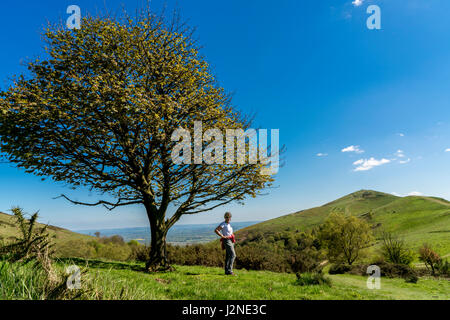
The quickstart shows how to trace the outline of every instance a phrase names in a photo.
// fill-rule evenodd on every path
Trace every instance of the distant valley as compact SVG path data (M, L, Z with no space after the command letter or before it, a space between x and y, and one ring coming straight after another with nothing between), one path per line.
M200 224L174 225L169 231L167 237L168 243L179 245L184 245L198 243L203 243L218 239L218 236L214 233L214 229L220 224L218 223L214 224ZM94 236L96 232L100 232L100 236L107 236L118 235L124 238L125 241L136 240L143 244L149 244L151 238L150 227L136 227L134 228L97 229L83 230L73 230L75 232L87 235ZM231 222L234 232L258 223L261 221L250 221L246 222Z

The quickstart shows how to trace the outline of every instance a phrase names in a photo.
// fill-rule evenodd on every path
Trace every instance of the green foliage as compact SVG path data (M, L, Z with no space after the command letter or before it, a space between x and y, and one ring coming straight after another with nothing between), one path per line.
M78 290L70 290L67 286L67 282L69 275L55 268L52 258L53 252L52 247L54 246L47 231L47 225L42 228L38 228L37 223L38 213L33 214L29 220L26 219L22 209L18 207L14 207L12 211L16 220L14 225L18 230L19 236L14 238L10 243L3 244L0 248L1 257L0 266L0 298L21 299L45 299L49 300L56 299L77 299L83 297L86 293L85 288ZM26 292L26 296L22 295Z
M331 265L328 271L329 274L344 274L352 270L352 266L349 265L344 263L337 263Z
M324 266L323 261L325 257L323 250L321 250L320 243L316 240L319 240L311 233L299 233L297 239L298 245L294 249L290 251L290 262L291 270L295 273L316 272L320 272Z
M290 266L286 257L286 253L283 251L263 244L251 243L247 245L236 247L236 253L237 255L235 265L237 269L241 268L249 270L268 270L278 272L290 272L291 270Z
M419 257L420 259L430 271L432 275L436 275L436 271L440 268L437 267L442 263L441 260L442 260L440 256L434 251L432 249L428 244L423 244L423 245L419 250Z
M414 255L413 251L408 248L407 247L404 241L395 236L389 232L384 232L382 235L382 245L381 250L382 254L386 261L396 264L401 264L410 265L414 259Z
M0 259L14 262L18 261L26 263L31 261L38 262L42 261L44 256L49 256L53 254L52 246L49 235L47 232L47 225L40 229L36 225L36 221L38 217L38 213L34 213L28 221L25 217L22 209L18 207L13 207L12 211L16 220L15 222L15 226L19 232L19 237L11 237L14 239L8 243L3 244L0 248Z
M247 239L247 234L261 232L266 239L272 235L276 238L277 233L283 232L289 227L304 231L312 230L323 223L332 212L341 212L361 218L371 225L374 234L377 238L376 249L380 248L382 244L381 234L379 230L383 229L392 233L403 240L408 247L416 252L422 243L426 242L433 246L436 252L443 256L450 254L450 239L449 235L450 225L450 216L448 212L450 208L450 202L432 197L397 197L390 194L373 191L360 191L348 195L327 204L266 221L240 230L236 233L239 239ZM372 248L365 251L370 252Z
M370 264L365 264L352 266L350 272L348 273L362 275L367 275L367 268L371 265L375 265L379 267L382 277L395 278L400 278L408 280L417 277L417 271L410 266L403 264L396 264L388 262L382 261L376 261Z
M450 262L447 260L442 259L437 262L435 267L438 274L443 276L450 277Z
M192 159L186 156L184 163L174 163L172 156L181 150L179 145L192 146L186 137L178 135L180 127L186 129L190 140L194 135L194 123L201 120L203 131L214 128L223 133L226 129L247 130L251 122L233 107L229 94L218 84L192 35L193 30L176 18L170 21L145 9L134 17L85 17L82 22L82 28L75 30L49 25L43 32L47 56L29 61L27 75L16 76L10 88L0 94L0 152L4 153L9 161L31 173L67 183L73 187L86 186L103 194L112 196L116 201L101 200L95 203L76 201L61 195L76 205L103 205L111 210L121 206L140 204L146 208L155 241L152 246L150 261L156 267L167 260L163 249L167 232L183 215L207 211L234 201L241 202L248 197L255 197L272 184L274 178L264 170L267 164L263 163L203 164L191 164ZM175 206L174 214L166 220L166 209ZM201 151L210 150L210 145L206 140Z
M296 284L300 286L321 285L323 285L331 287L332 283L331 279L330 279L323 274L318 272L311 273L307 272L309 273L297 273L296 275L297 277Z
M340 213L332 213L325 221L320 230L320 238L328 250L328 258L333 262L340 262L344 261L350 265L358 259L361 255L361 251L371 245L374 240L370 226L364 221L354 216L346 216Z

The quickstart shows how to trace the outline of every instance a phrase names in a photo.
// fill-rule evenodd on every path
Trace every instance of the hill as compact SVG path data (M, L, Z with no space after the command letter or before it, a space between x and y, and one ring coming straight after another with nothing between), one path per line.
M77 243L84 243L91 240L95 239L94 237L87 235L80 234L66 229L54 226L49 225L47 228L48 232L53 239L58 253L64 255L65 251L69 249L74 250L73 245ZM17 230L15 226L15 220L14 216L4 213L0 212L0 239L8 240L12 237L17 236ZM36 227L41 228L46 225L39 223L37 223Z
M450 202L444 199L434 197L416 196L400 197L380 192L369 190L361 190L318 207L304 210L273 219L239 230L236 234L239 242L252 238L265 238L280 233L288 233L308 230L321 224L333 211L357 216L368 221L372 226L376 235L379 235L381 231L389 231L403 238L412 248L417 248L425 242L431 244L440 254L445 255L450 254Z

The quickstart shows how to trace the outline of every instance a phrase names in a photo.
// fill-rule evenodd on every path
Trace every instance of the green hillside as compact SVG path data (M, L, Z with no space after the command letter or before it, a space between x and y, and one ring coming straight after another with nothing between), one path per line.
M362 190L343 197L319 207L301 211L263 222L240 230L236 233L239 242L258 234L266 237L279 232L287 232L306 231L322 223L331 212L340 212L357 216L366 220L372 225L376 235L383 231L389 231L403 238L413 248L417 248L425 242L430 244L442 255L450 254L450 202L444 199L433 197L416 196L400 197L389 194L368 190Z
M78 243L81 248L81 244L94 239L94 237L73 232L69 230L62 228L54 226L49 225L47 229L55 244L57 252L60 255L66 256L73 252L77 252L77 248L74 248ZM17 236L17 228L15 225L15 220L14 216L4 213L0 212L0 240L2 239L6 241L10 240L12 237ZM37 222L37 227L40 228L44 227L45 225Z

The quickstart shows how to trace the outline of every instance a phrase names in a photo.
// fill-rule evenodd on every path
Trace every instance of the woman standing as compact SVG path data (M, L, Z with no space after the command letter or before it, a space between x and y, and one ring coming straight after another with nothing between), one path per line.
M235 239L232 228L230 224L231 218L232 216L230 212L226 212L224 216L225 221L220 224L215 230L216 234L221 237L222 249L226 249L225 270L225 275L235 275L233 272L233 264L236 257L234 247Z

